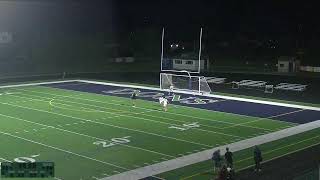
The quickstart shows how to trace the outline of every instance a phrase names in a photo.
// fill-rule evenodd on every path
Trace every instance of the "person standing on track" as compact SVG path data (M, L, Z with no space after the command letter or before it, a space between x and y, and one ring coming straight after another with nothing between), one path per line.
M228 167L233 168L233 155L231 151L230 153L228 146L226 149L225 158L227 166Z
M219 171L221 167L221 163L222 159L220 154L220 150L219 149L215 151L214 150L212 157L212 159L214 167L214 172L216 172L216 169Z
M255 167L255 171L261 171L261 169L262 155L261 151L258 146L255 146L254 149L254 155Z

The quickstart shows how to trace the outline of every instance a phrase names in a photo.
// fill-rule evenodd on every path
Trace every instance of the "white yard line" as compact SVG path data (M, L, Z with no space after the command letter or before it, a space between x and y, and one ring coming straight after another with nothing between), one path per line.
M270 159L266 160L265 160L261 163L263 164L273 160L286 156L293 153L298 152L305 149L319 145L320 143L316 143L302 148L297 149L281 155L279 156L274 157ZM313 139L318 137L320 136L314 136L316 137L309 138L305 140L301 141L299 141L296 143L291 144L284 146L281 147L270 151L265 151L263 155L268 154L277 150L283 149L283 148L291 146L296 145L307 140ZM209 172L213 170L211 169L209 169L203 172L199 173L186 177L185 177L182 179L181 180L189 179L196 176L201 174L202 173ZM248 160L252 160L252 157L248 157L234 162L234 164L235 164ZM237 169L237 172L247 169L255 165L253 164L239 169Z
M13 162L4 158L0 157L0 160L6 162Z
M75 82L82 82L79 80L62 80L60 81L50 81L35 83L26 83L18 84L10 85L6 85L0 86L0 89L3 88L21 87L25 87L32 86L42 85L55 84L60 83Z
M19 90L36 93L42 94L53 95L63 97L69 97L75 99L84 100L101 103L106 104L116 105L119 106L124 106L120 104L118 104L105 102L94 100L87 99L83 98L78 98L71 96L66 96L57 94L47 93L36 91L27 90L23 89L17 89ZM170 114L196 119L204 120L213 122L217 122L221 123L226 124L238 125L238 123L229 122L211 119L193 116L182 114L170 112L166 111L168 112L165 113ZM259 129L268 131L272 131L273 130L269 129L258 127L253 126L239 125L241 126L249 128ZM137 107L135 108L141 109L148 110L156 112L160 112L157 110L155 110L141 107ZM169 118L164 118L160 116L147 115L147 113L145 116L153 117L158 118L167 119ZM227 114L231 114L233 113L218 112L221 113ZM192 108L195 109L200 110L204 110L206 109ZM108 108L104 107L104 109L114 109L112 108ZM266 120L266 118L259 118L259 120L262 119ZM182 121L180 122L189 123L186 121ZM193 107L181 106L184 107L191 108ZM253 118L251 116L247 116L245 117L249 117ZM271 121L275 121L279 122L280 121L274 120ZM240 116L246 116L244 115L238 115ZM178 120L173 120L176 121L180 121ZM216 111L212 111L210 112L214 112ZM122 110L122 111L126 112L123 110ZM41 97L44 98L46 97ZM210 111L209 109L208 111ZM233 115L235 115L234 113ZM235 114L237 115L239 114ZM259 117L255 117L257 118ZM218 127L217 129L219 129Z
M77 156L85 159L90 160L97 162L114 167L124 170L130 170L126 168L125 167L121 167L121 166L110 163L100 160L90 157L80 154L67 150L62 149L60 148L45 144L35 141L22 137L14 135L13 134L1 131L0 130L0 134L1 134L18 139L22 140L35 144L39 145L52 149L69 154Z
M51 114L53 114L65 117L76 119L88 122L103 125L113 127L120 129L124 129L127 130L141 133L160 137L167 139L169 139L187 143L197 145L208 147L212 147L211 145L195 142L190 141L176 138L158 134L156 133L148 132L140 130L129 128L119 126L106 123L83 118L77 117L72 116L59 113L51 112L49 111L32 108L17 105L13 104L0 102L0 104L8 105L10 106L22 108L31 110L35 111L44 112Z
M298 110L286 113L281 114L268 117L268 118L272 118L279 117L291 114L304 111L307 109L301 109L299 110Z
M73 82L81 82L86 83L97 84L113 86L119 87L134 88L144 89L151 90L166 92L168 92L166 90L162 90L159 88L155 88L143 86L133 85L124 84L116 83L111 83L103 82L88 80L83 80L77 79L79 80L71 80L53 81L49 81L37 83L27 83L12 85L8 85L0 86L0 88L24 87L30 86L45 85L60 83ZM320 111L320 107L315 107L303 105L290 104L286 103L268 101L245 98L236 97L221 95L208 94L206 95L202 95L200 96L207 97L211 97L229 100L233 100L240 101L256 103L261 104L275 105L276 106L288 107L311 110ZM194 95L193 94L195 93L182 92L181 93Z
M135 116L124 114L119 114L102 110L98 110L89 108L81 107L87 109L91 111L97 111L113 115L120 117L128 117L143 120L161 124L165 124L169 126L180 126L180 124L176 124L159 121L154 120L137 116ZM203 129L199 128L193 128L192 130L200 131L209 133L218 134L231 137L243 138L244 137L240 136L219 132L208 130ZM117 109L103 107L89 104L84 103L80 103L71 101L63 100L59 100L59 101L76 104L81 105L89 106L98 108L115 110ZM26 98L34 100L42 101L43 102L47 102L46 100L36 99L27 97L11 95L12 96L17 97ZM56 102L54 103L56 104L67 105L67 104ZM30 95L40 98L46 98L44 97L34 95ZM123 111L129 113L131 112L129 111ZM49 98L48 98L46 99L51 99Z
M76 132L60 128L56 128L56 127L40 123L35 122L20 118L7 115L0 113L0 117L1 116L9 118L14 119L25 122L29 123L34 124L48 128L50 128L65 132L78 135L81 136L88 137L93 139L102 141L111 142L111 141L97 137L89 135ZM166 154L150 150L149 150L139 147L123 144L118 144L118 145L127 147L140 150L143 151L160 155L172 158L175 158L175 156L173 156Z
M313 129L320 128L320 120L300 125L279 131L260 136L249 139L244 140L227 145L222 146L189 155L175 159L144 167L139 168L119 174L107 177L100 180L134 180L144 178L162 173L183 167L189 165L208 160L212 157L213 152L219 149L224 153L224 149L228 147L234 152L249 148L258 145L270 142L287 137L308 131Z
M256 103L261 104L265 104L279 106L297 108L302 109L306 109L311 110L320 111L320 108L316 107L301 105L291 104L285 103L275 102L260 100L251 99L236 97L227 96L221 95L207 94L205 95L201 95L204 97L210 97L219 98L223 99L240 101ZM155 88L142 86L132 85L115 83L111 83L103 82L88 80L78 80L76 81L88 83L105 85L121 87L145 89L149 90L164 91L159 88ZM188 92L184 92L182 93L194 95L193 94L195 93Z

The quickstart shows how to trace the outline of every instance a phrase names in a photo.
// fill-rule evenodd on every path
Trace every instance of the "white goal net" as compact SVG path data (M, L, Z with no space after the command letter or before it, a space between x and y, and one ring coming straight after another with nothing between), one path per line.
M197 76L185 75L181 75L165 73L160 73L160 88L164 90L170 90L170 85L175 91L186 92L190 92L202 94L207 93L211 93L211 90L204 76Z

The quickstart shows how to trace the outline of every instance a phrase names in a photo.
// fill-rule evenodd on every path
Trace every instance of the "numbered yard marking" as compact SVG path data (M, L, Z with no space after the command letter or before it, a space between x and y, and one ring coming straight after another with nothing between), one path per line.
M22 163L33 163L37 161L33 158L39 157L37 156L40 156L40 154L36 155L32 155L29 157L18 157L14 159L15 162Z
M184 127L190 128L188 129L193 128L197 128L201 126L197 123L199 122L193 122L195 123L183 124Z
M187 104L206 104L218 102L218 100L210 99L203 99L196 97L190 97L186 98L180 99L180 103Z
M176 129L182 131L184 131L188 129L186 128L176 126L170 126L169 129Z
M193 122L195 123L184 124L181 126L169 126L169 129L175 129L181 131L190 130L188 129L197 128L201 126L197 123L199 122Z
M119 144L126 144L130 142L132 142L127 138L130 138L130 136L125 136L127 137L117 138L113 138L109 141L97 141L92 144L96 145L101 146L105 148L111 147Z

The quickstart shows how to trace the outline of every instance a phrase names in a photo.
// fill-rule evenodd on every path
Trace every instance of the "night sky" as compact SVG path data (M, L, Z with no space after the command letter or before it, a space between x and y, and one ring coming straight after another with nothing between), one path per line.
M15 1L0 1L0 21L2 28L30 28L36 26L55 28L54 26L63 26L63 28L75 28L79 30L84 30L101 31L107 29L130 31L132 29L145 25L159 27L165 26L174 28L181 27L203 26L214 32L245 32L262 34L293 33L301 32L303 33L314 34L319 33L318 11L315 5L307 1L303 2L287 1L289 0L279 1L275 0L269 1L206 0L188 1L144 0L94 1L48 1L44 0L38 1Z

